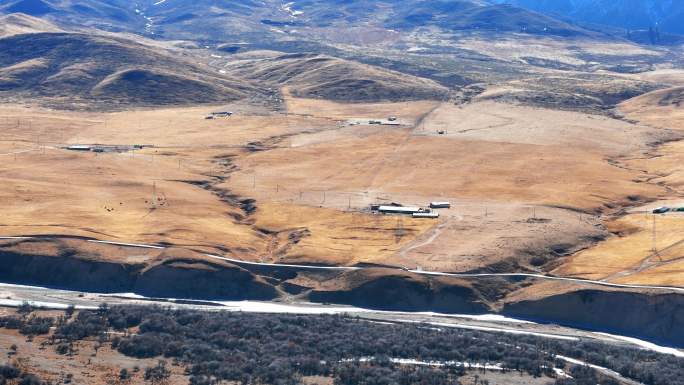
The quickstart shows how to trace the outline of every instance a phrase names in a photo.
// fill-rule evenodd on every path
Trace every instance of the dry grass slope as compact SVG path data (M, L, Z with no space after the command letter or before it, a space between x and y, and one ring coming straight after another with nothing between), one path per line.
M11 14L0 16L0 37L4 37L12 35L29 33L44 32L62 32L60 28L49 22L41 19L20 13Z
M436 100L443 99L447 93L447 89L433 81L391 71L380 68L327 56L311 54L285 54L273 53L256 56L252 53L245 56L237 55L227 68L230 73L237 77L268 83L277 86L287 86L294 96L353 102L366 102L412 100Z
M186 61L157 48L136 43L130 40L102 36L71 33L35 33L10 36L0 39L0 51L7 53L0 58L0 89L7 98L38 98L66 107L74 107L70 103L85 103L105 108L139 105L155 105L224 102L237 100L260 92L256 87L248 82L227 77Z
M680 86L654 91L629 100L623 103L619 106L620 110L628 118L658 127L684 130L684 87ZM677 78L681 79L683 77L679 76Z

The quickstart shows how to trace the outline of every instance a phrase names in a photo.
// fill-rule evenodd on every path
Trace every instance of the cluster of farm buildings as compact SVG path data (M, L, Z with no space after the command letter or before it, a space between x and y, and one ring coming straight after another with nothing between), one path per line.
M409 215L415 218L439 218L439 213L436 209L447 209L451 207L450 202L430 202L428 207L409 206L404 206L399 204L381 205L371 205L371 211L383 214L398 214Z

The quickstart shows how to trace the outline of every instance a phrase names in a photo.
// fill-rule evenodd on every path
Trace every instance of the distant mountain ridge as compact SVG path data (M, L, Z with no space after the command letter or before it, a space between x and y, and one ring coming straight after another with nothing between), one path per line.
M76 33L39 33L11 34L0 38L0 93L4 99L13 98L17 100L47 100L55 105L76 107L88 105L111 109L120 106L148 106L196 103L227 102L243 99L257 94L263 97L265 91L246 81L219 74L210 69L181 59L162 49L144 45L126 39Z
M33 16L44 17L54 22L96 27L104 30L143 33L174 39L186 39L199 36L214 40L247 36L263 39L264 35L276 36L300 28L347 28L362 25L394 30L408 31L425 27L436 27L448 31L481 31L510 32L559 36L585 36L594 33L571 23L524 8L483 0L299 0L290 2L282 0L192 0L141 0L134 2L119 0L84 0L77 2L62 0L0 0L0 13L20 12Z
M608 25L626 29L648 29L652 27L657 27L664 32L679 34L684 34L684 1L678 0L493 0L493 2L501 4L510 4L546 14L565 17L575 21Z

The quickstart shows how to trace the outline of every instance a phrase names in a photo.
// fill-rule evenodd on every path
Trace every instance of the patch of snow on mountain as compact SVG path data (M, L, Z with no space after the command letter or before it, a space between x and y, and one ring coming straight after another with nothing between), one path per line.
M294 2L289 2L282 5L282 10L288 13L291 17L295 18L303 13L302 11L294 10L292 8L294 4Z

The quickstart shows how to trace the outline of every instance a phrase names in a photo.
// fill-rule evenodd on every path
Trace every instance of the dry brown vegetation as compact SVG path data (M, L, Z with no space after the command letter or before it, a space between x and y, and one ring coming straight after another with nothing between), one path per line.
M139 105L196 100L246 100L228 105L143 109L118 112L65 112L5 103L0 112L5 140L0 143L2 188L4 235L47 234L77 235L127 242L163 243L255 261L349 265L368 263L445 271L546 271L597 278L623 273L642 258L643 247L616 246L621 260L585 272L602 249L581 251L566 264L563 258L608 237L599 247L620 243L615 235L646 238L644 224L628 218L610 222L623 209L670 197L678 184L677 141L657 150L673 156L652 157L656 145L682 137L669 126L678 115L679 88L657 91L625 102L619 109L637 124L608 117L604 107L655 87L655 80L678 85L676 70L649 77L596 71L625 56L637 65L646 58L661 59L663 52L627 44L578 40L574 46L556 39L529 36L489 43L476 36L463 39L460 46L508 62L506 71L515 71L512 61L529 61L525 76L516 80L512 72L497 74L503 81L457 103L436 101L445 97L446 89L434 81L352 61L315 54L290 54L262 49L216 59L211 75L203 64L189 64L205 54L181 49L183 73L160 66L141 70L145 54L160 51L159 45L146 41L139 46L110 35L38 34L29 39L59 45L87 44L104 53L121 53L130 63L122 67L106 61L27 56L0 69L1 80L10 85L40 78L37 89L50 90L54 82L77 77L91 80L83 92L106 101L126 100ZM368 204L397 202L422 206L433 200L448 200L454 205L436 221L369 214ZM64 144L151 145L141 150L102 153L65 151ZM362 120L381 119L397 115L400 126L351 124ZM227 109L237 112L231 118L206 120L208 112ZM259 106L245 98L260 92L273 103ZM360 102L393 99L421 99L409 102L344 103L325 99ZM12 26L35 22L29 18L11 21ZM161 55L171 65L172 54Z
M260 9L247 23L238 7L204 19L205 5L199 1L188 14L162 11L149 26L178 39L219 34L226 42L156 41L122 33L62 29L44 20L17 14L0 17L0 112L0 237L37 235L45 238L0 240L2 281L103 293L133 292L152 297L241 300L307 301L396 310L471 313L498 312L608 328L645 337L682 339L662 315L680 306L678 300L650 290L620 289L580 283L501 277L477 279L418 274L407 269L448 272L527 272L631 284L684 286L684 212L655 217L649 212L660 205L683 206L684 72L667 62L679 55L663 48L613 41L573 27L574 38L530 33L496 31L458 32L435 27L403 34L408 25L370 23L351 29L342 20L313 27L305 33L325 39L319 46L303 38L298 19L284 8ZM0 355L13 342L46 379L57 381L61 372L76 373L75 383L103 383L120 368L154 363L129 359L104 347L93 357L93 342L79 342L76 356L65 359L14 333L0 333ZM450 201L452 206L436 220L370 213L370 204L426 205L432 201ZM324 269L271 267L243 262L359 266L363 269ZM163 245L163 249L94 243L82 238ZM69 151L66 146L79 144L115 146L103 152ZM624 318L610 314L613 295L622 295ZM388 12L401 20L419 9L397 13L389 7L363 13ZM232 117L207 119L212 111L234 111ZM365 124L392 116L398 118L394 125ZM177 366L171 384L188 381ZM510 380L492 373L485 376L493 384ZM243 32L262 31L242 44ZM645 312L631 318L631 304ZM113 22L112 28L137 29ZM278 15L293 21L279 25ZM239 35L224 34L227 25Z
M75 342L74 355L61 355L56 353L54 348L44 346L48 343L49 336L37 336L28 341L26 337L13 330L4 330L0 335L0 356L19 367L38 375L42 380L57 383L65 381L70 374L71 383L80 384L122 384L141 385L147 383L144 379L144 368L156 365L158 360L154 359L142 359L127 357L114 349L108 344L101 344L94 340ZM188 383L183 367L168 365L172 373L167 385L184 385ZM118 380L121 369L126 369L131 375L130 383ZM59 312L41 312L39 316L60 316ZM11 345L17 345L17 354L9 354ZM14 311L7 312L14 315Z
M16 106L4 106L3 178L3 201L24 203L6 205L3 235L48 234L80 235L124 242L169 243L181 247L203 250L248 260L343 265L370 263L445 271L475 271L490 267L505 271L551 264L557 274L602 278L628 270L642 260L648 234L641 223L611 224L607 230L634 238L639 247L615 237L572 258L566 266L553 261L608 235L594 215L667 195L668 189L650 182L651 176L677 163L664 163L668 157L654 158L644 165L652 144L677 138L675 133L600 116L481 101L461 106L431 102L348 104L294 97L284 90L286 114L244 104L224 106L127 111L107 114L62 112ZM454 206L437 221L422 221L399 217L369 215L362 211L371 203L393 202L423 205L432 200L450 200ZM79 153L66 151L59 146L79 143L148 144L156 147L121 153ZM396 114L404 127L348 125L349 120L385 118ZM208 111L231 109L237 113L228 119L203 120ZM292 282L315 288L320 284L301 277ZM614 277L623 282L632 282L620 275ZM662 243L671 241L663 234Z
M640 121L657 127L670 128L681 130L684 129L684 91L684 87L679 86L652 92L635 98L621 104L619 108L628 118ZM683 76L677 76L679 80Z
M228 72L237 77L268 83L278 87L287 86L292 94L301 97L317 98L353 102L367 102L389 100L441 100L447 95L447 89L432 80L424 79L346 60L315 54L286 54L266 52L260 54L253 52L243 55L239 54L232 57L225 67Z
M53 24L44 20L23 14L16 14L11 14L0 16L0 37L2 37L25 33L48 32L61 32L62 30Z
M50 111L33 107L5 106L3 110L6 138L3 145L3 202L24 202L5 206L4 235L49 234L79 235L126 242L167 243L255 261L347 265L370 263L445 271L471 271L491 267L501 270L538 267L606 236L594 215L668 194L666 188L647 182L650 174L622 158L649 152L649 144L677 137L671 132L576 112L544 110L485 101L462 106L429 102L350 104L292 97L285 91L287 114L242 104L225 106L140 110L105 114ZM364 211L370 203L397 202L422 205L434 200L450 200L454 206L438 221L371 215ZM140 150L118 153L82 153L62 150L64 144L155 145ZM395 114L403 126L348 125L349 120L385 118ZM237 113L231 118L204 120L209 111L231 109Z
M265 100L264 90L244 79L238 80L219 73L184 57L160 48L161 44L152 45L118 36L101 34L90 31L86 33L49 32L9 34L0 38L0 48L5 54L0 59L0 90L8 100L40 100L43 104L55 105L68 109L99 109L104 110L121 109L132 106L184 105L235 101L258 95Z
M637 208L625 215L607 223L608 229L617 235L592 248L581 252L571 258L568 263L555 270L557 274L607 280L612 282L625 283L680 286L684 284L682 277L682 257L684 250L681 245L684 217L679 213L671 213L654 216L650 211L659 206L667 206L675 208L682 206L681 194L684 177L680 169L682 158L682 142L678 141L660 146L657 150L643 156L626 159L625 163L628 167L642 170L651 182L668 187L667 193L657 202L644 207ZM620 105L620 110L627 118L657 127L684 130L683 110L678 101L681 97L681 87L676 87L650 93L630 100Z
M382 260L383 263L422 267L431 270L468 271L499 263L521 253L543 253L550 248L566 254L585 242L579 240L604 236L595 226L591 213L610 212L613 208L665 194L665 188L646 183L642 171L610 163L605 159L647 151L648 145L677 135L600 116L484 102L459 107L443 104L412 129L357 127L319 135L313 141L305 134L295 136L274 150L252 153L235 161L239 168L224 185L241 194L264 200L292 201L339 208L364 207L370 203L398 201L409 204L424 204L432 200L450 200L455 208L443 214L443 221L399 252ZM340 118L339 105L303 99L292 99L287 103L291 111L313 112L320 116L330 109L331 117Z
M249 153L250 148L267 148L278 143L281 136L337 128L334 121L313 117L275 114L236 106L239 113L228 119L204 120L208 108L142 111L108 114L82 114L10 107L4 109L7 140L3 142L3 201L7 209L3 229L3 234L60 234L85 236L113 240L155 243L162 242L214 251L228 250L230 254L241 258L273 261L283 259L314 262L347 264L376 258L393 252L429 227L428 222L343 212L335 210L316 210L290 203L269 204L266 200L256 202L256 212L244 206L249 195L235 195L229 182L234 160ZM154 148L118 153L71 152L60 147L70 143L130 144L155 144Z

